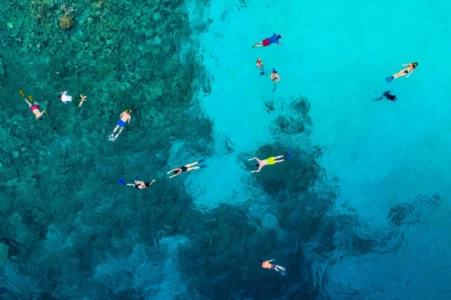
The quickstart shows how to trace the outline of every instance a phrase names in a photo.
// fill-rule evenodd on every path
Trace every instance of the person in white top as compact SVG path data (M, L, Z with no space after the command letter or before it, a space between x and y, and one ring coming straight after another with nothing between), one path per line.
M68 104L66 103L72 102L72 96L67 94L67 90L65 91L63 91L59 97L62 101L63 103ZM78 107L81 107L84 101L86 101L87 96L82 96L84 95L80 94L81 100L79 104L78 103Z

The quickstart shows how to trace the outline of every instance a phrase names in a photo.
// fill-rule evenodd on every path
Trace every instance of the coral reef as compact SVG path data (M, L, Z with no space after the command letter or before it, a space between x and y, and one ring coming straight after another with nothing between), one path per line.
M60 17L59 24L61 29L64 30L70 29L74 25L74 21L72 17L70 16L64 15Z
M4 265L7 261L8 257L8 251L9 247L3 243L0 243L0 265Z

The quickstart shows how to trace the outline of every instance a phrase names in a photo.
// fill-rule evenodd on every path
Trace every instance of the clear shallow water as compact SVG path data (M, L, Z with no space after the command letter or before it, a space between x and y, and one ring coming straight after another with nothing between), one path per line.
M103 37L124 36L112 53L85 50L97 60L87 72L69 72L75 65L65 66L65 77L51 74L72 56L55 51L52 43L37 56L28 52L20 61L15 52L8 52L1 58L9 71L7 80L2 79L2 96L12 100L5 108L20 111L1 135L14 143L5 145L3 156L2 244L10 249L2 257L0 292L4 298L116 299L449 299L447 285L451 264L448 235L449 219L449 115L450 79L442 65L450 43L447 38L451 6L443 1L432 6L425 2L367 3L313 1L300 3L281 1L224 1L212 3L193 3L171 15L163 4L144 3L142 7L122 2L106 16L122 24L121 32L101 33ZM37 126L12 95L20 85L48 105L55 116L48 126L54 133ZM84 114L60 105L54 94L66 87L91 91ZM252 175L249 171L254 166L246 162L249 157L282 154L290 148L296 152L295 160ZM137 114L130 129L112 146L104 140L119 113L131 106ZM206 156L209 168L170 180L163 180L166 170ZM117 185L119 176L131 180L136 175L159 179L152 189L140 192ZM397 79L387 86L383 78L399 70L400 64L418 60L420 66L410 78ZM254 61L262 57L267 70L276 67L282 79L275 94L267 76L260 77ZM283 278L259 268L257 260L274 258L289 270ZM283 46L251 49L252 44L275 32L283 33ZM307 98L312 125L290 105L302 96ZM400 98L396 103L372 102L371 96L388 88ZM298 121L307 128L303 133L274 126L281 116L292 125ZM40 172L34 173L20 159L36 162L26 151L34 149ZM78 27L70 35L76 45L90 34ZM40 130L41 143L28 134L29 123ZM327 148L314 162L314 145ZM80 3L84 23L91 8ZM191 78L190 88L181 87L180 78ZM179 18L188 10L191 28ZM13 187L25 183L34 188L24 191ZM155 10L170 22L156 22ZM161 73L148 75L158 61ZM65 185L65 189L50 188L55 181ZM13 151L20 153L19 160L11 160ZM182 44L175 46L168 41L175 38ZM33 61L27 75L22 70ZM326 176L314 166L318 162ZM406 22L406 14L412 15L412 21ZM275 110L267 112L270 101Z
M412 1L400 3L376 2L370 3L311 1L295 3L288 1L249 2L244 7L232 2L212 4L211 17L215 21L203 40L206 65L215 78L211 95L204 100L205 111L214 119L216 132L229 136L238 150L247 151L254 145L264 144L271 138L267 128L272 117L265 112L264 101L274 100L276 106L282 107L289 96L306 95L311 102L314 142L328 148L329 152L321 160L330 177L337 176L340 181L339 203L348 203L376 230L385 230L388 206L410 200L419 194L440 193L445 199L449 198L451 190L447 183L451 175L447 167L451 161L448 152L451 140L447 133L451 126L449 100L451 80L444 69L436 64L450 44L446 37L451 21L447 15L451 8L445 1L430 6L426 1ZM432 291L437 298L448 298L444 291L445 281L422 276L421 268L427 273L433 270L441 274L439 278L449 278L450 252L446 249L450 241L443 237L443 224L450 224L446 214L451 210L446 200L439 211L418 211L432 223L426 228L405 231L406 244L397 253L350 258L335 266L328 274L333 298L346 299L352 295L344 293L343 286L362 292L362 299L427 299ZM276 67L282 79L276 92L272 96L269 78L259 77L254 63L257 57L262 58L267 68ZM409 79L401 78L386 86L384 78L400 69L400 64L419 60L419 68ZM255 42L269 36L272 32L283 33L283 45L254 49L249 48ZM396 103L371 101L372 96L389 89L400 98ZM440 252L440 259L431 257L431 248ZM412 272L410 265L415 265L416 272Z

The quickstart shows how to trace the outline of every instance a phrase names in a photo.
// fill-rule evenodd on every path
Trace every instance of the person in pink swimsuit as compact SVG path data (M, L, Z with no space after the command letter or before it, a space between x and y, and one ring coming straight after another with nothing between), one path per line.
M33 112L36 117L36 119L40 120L44 119L42 117L45 113L46 115L46 111L44 109L42 112L38 109L40 109L39 103L38 103L34 101L33 104L29 102L25 97L24 99L27 103L29 105L29 109Z

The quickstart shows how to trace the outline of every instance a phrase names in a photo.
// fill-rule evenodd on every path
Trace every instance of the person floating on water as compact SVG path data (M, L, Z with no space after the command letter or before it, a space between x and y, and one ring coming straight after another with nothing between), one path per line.
M282 42L278 40L282 38L282 34L278 34L274 33L271 37L265 39L253 45L252 48L259 47L263 46L264 47L268 46L274 43L276 43L280 46Z
M127 184L123 179L119 179L119 182L124 185L135 187L137 189L143 189L147 188L153 184L156 180L152 180L151 182L145 182L137 180L137 177L133 184L131 183Z
M281 275L285 275L286 268L283 267L275 264L270 264L275 260L273 259L266 261L259 260L259 264L264 268L271 270L273 270L281 274Z
M283 162L290 159L294 158L293 154L292 154L291 150L284 155L282 155L274 157L270 157L264 160L260 160L256 157L250 159L247 161L256 160L259 162L255 165L258 167L258 170L255 170L251 171L252 173L259 172L264 167L268 165L274 165L274 164Z
M67 94L67 90L62 92L61 92L60 96L57 97L65 104L72 102L72 96ZM84 101L86 101L87 96L80 94L81 101L79 102L78 107L80 107L82 106Z
M120 119L117 124L109 138L111 141L115 141L119 135L123 130L125 128L127 121L129 125L130 124L131 116L131 110L126 110L120 115ZM115 132L120 128L119 132L115 135L114 136Z
M209 166L205 164L198 166L194 166L205 161L207 159L203 158L202 159L196 162L189 164L187 164L179 168L174 169L166 173L168 174L172 173L175 174L169 177L172 178L179 175L184 172L187 172L201 168L205 168Z
M34 101L32 96L30 94L29 99L30 101L26 100L28 99L25 96L24 92L21 89L19 92L28 105L30 110L31 110L38 120L42 120L44 118L42 117L45 113L47 115L46 111L44 109L41 113L40 109L40 106L38 102ZM31 103L30 102L33 102L33 104Z
M408 78L414 71L418 65L418 62L414 62L412 63L406 64L402 64L402 66L406 66L406 68L391 76L386 78L386 82L389 83L394 79L404 76L405 76Z
M273 93L276 90L277 86L277 84L280 80L280 76L278 74L276 69L274 67L270 76L270 78L274 85L273 88Z
M267 74L266 73L264 69L264 65L263 61L259 58L257 58L256 65L258 69L259 67L260 71L261 69L260 76Z
M380 96L372 100L375 101L379 101L384 99L385 98L390 101L395 102L397 99L396 95L392 95L389 90L387 91L386 91Z

